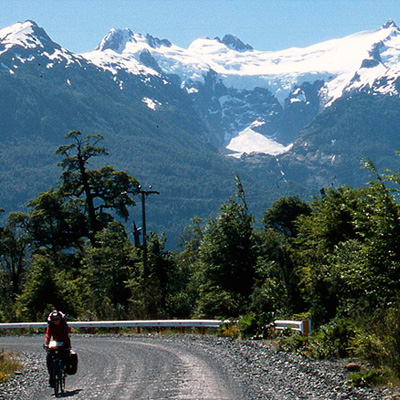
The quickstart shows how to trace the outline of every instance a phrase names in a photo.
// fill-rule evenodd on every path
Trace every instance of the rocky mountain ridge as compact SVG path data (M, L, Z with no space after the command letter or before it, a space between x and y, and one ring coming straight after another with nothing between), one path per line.
M179 233L192 216L209 216L233 192L233 175L240 175L249 193L248 197L255 212L259 214L279 196L296 193L306 198L326 185L348 183L353 185L365 183L367 179L358 167L363 156L376 157L378 166L392 167L394 151L398 148L400 34L393 21L374 31L364 32L301 49L289 49L278 52L257 51L231 35L214 39L197 39L185 50L167 40L123 30L111 30L92 53L74 54L51 40L44 30L30 20L0 30L0 84L2 88L0 128L0 178L3 188L0 201L7 211L20 209L36 194L54 184L58 174L54 152L67 132L75 129L104 135L112 157L108 162L131 173L143 182L157 187L164 197L154 201L153 219L159 231Z

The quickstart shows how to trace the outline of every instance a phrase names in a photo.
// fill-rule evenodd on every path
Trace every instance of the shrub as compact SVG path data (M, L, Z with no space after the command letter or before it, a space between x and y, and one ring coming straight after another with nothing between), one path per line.
M375 369L369 369L371 370L357 372L349 375L349 379L351 386L362 387L366 387L375 386L384 383L385 381L382 371Z
M313 336L305 337L295 334L281 338L279 342L279 349L283 351L295 352L308 358L317 359L330 359L347 356L351 354L350 344L351 344L354 334L352 323L347 320L338 319L320 327L319 331Z
M273 313L264 313L260 314L248 314L242 317L239 321L239 329L242 337L250 338L255 339L262 339L268 337L272 327L274 323L274 317Z
M400 310L396 305L390 308L381 312L373 318L369 320L369 324L359 328L356 333L353 340L352 345L353 352L361 359L371 363L375 368L382 369L389 369L394 376L400 378Z

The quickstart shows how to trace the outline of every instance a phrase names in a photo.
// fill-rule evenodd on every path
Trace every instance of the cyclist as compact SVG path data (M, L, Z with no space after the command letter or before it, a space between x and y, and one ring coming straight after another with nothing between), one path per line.
M49 345L51 338L58 342L63 342L64 358L68 357L71 346L71 342L69 336L69 329L66 320L65 315L61 311L55 310L48 315L47 320L48 323L46 331L45 345L46 347ZM52 370L53 366L51 354L49 352L47 355L47 367L49 374L49 384L52 388L54 384L52 377Z

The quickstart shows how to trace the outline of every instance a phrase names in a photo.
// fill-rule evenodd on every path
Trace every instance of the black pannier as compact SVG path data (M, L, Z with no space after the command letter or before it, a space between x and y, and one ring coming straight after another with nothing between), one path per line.
M76 352L72 350L71 350L67 359L66 366L66 373L69 375L73 375L77 372L78 362L78 357Z

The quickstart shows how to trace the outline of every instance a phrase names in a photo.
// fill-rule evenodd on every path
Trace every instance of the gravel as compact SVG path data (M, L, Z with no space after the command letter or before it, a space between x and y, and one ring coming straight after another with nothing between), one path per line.
M261 341L243 341L220 338L191 336L182 341L180 337L172 337L164 339L174 342L181 346L195 346L205 352L209 353L210 357L216 357L221 361L224 368L234 374L236 379L244 385L247 399L276 399L283 400L304 399L347 400L360 399L383 400L400 399L394 390L386 388L379 389L363 388L354 388L348 385L348 374L343 361L339 362L308 360L300 356L281 352L276 352L269 343Z
M23 370L17 371L13 378L0 385L0 400L9 400L13 399L26 400L32 398L32 393L34 393L40 388L44 386L48 379L47 370L44 361L43 354L28 352L22 352L17 355L19 360L23 365Z
M261 341L243 341L204 335L107 335L111 338L122 338L126 340L139 340L151 344L161 344L173 349L189 349L194 355L201 354L224 371L246 395L246 399L293 400L297 399L340 400L366 399L377 400L389 400L400 399L400 395L396 390L388 388L354 388L348 385L348 375L344 361L318 361L305 359L300 356L275 351L269 343ZM20 359L24 366L14 377L4 384L0 385L0 399L31 399L34 393L43 389L47 382L47 373L41 352L34 352L24 351L19 354Z

